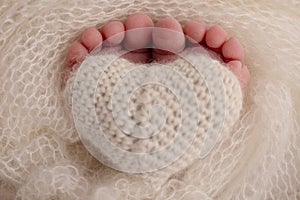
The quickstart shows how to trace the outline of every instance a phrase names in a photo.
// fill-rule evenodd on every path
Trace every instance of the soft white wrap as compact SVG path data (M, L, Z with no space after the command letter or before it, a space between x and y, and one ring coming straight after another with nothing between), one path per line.
M174 1L151 0L145 1L124 0L100 1L93 0L71 1L35 1L29 0L19 1L1 0L0 5L0 162L0 199L13 199L17 196L22 199L180 199L300 199L300 138L299 134L300 110L300 2L295 0L233 1L196 0ZM209 156L193 165L176 177L170 179L160 188L159 180L154 177L129 175L113 170L102 165L89 154L79 141L73 122L65 108L66 106L61 93L61 79L60 74L65 66L66 53L70 43L78 39L84 29L91 26L99 27L109 20L124 20L126 16L138 11L148 14L155 20L171 15L183 23L190 19L202 19L210 25L218 24L225 28L229 35L238 38L246 49L246 63L250 70L252 77L249 89L245 97L244 109L240 121L230 135L225 136L219 141Z

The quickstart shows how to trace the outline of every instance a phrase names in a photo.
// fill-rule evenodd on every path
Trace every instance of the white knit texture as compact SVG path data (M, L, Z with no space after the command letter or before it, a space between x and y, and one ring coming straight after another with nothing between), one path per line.
M77 129L84 144L93 156L99 159L104 156L112 161L107 161L109 165L125 171L135 171L131 168L147 167L155 162L154 166L165 166L165 159L176 156L180 152L185 153L179 159L163 170L151 175L158 177L162 172L165 179L189 166L199 158L202 149L207 141L217 139L218 134L228 134L239 117L242 106L242 94L240 85L237 79L227 67L207 54L205 49L200 47L186 49L177 60L163 65L158 63L142 64L135 64L117 56L105 55L89 56L81 66L70 76L64 92L72 97L67 97L69 109L73 111ZM124 132L131 121L142 126L149 122L149 108L154 105L161 105L165 110L165 122L157 134L147 139L139 139L132 136L134 129L130 131L131 135L125 135ZM123 152L111 151L107 148L115 149L111 146L103 143L105 136L114 145L126 151L141 153L152 153L160 150L166 146L171 145L169 152L147 156L143 154L142 158L134 161L134 167ZM130 111L130 120L117 124L118 113L112 114L118 110ZM162 114L152 116L150 128L155 129L162 119ZM131 98L126 98L123 93L127 92L125 88L130 88L131 82L138 82L138 89L128 93ZM182 127L184 131L182 137L177 144L173 139ZM182 100L192 107L188 110L183 110L179 104ZM99 78L96 72L108 64L110 65ZM160 76L171 85L157 84ZM121 93L118 97L114 95L118 81L122 88L116 92ZM150 79L150 84L142 85L139 79ZM186 92L191 85L193 95L189 97ZM98 125L102 128L104 135L99 137ZM191 124L194 119L195 127L185 125L186 121ZM174 74L180 74L184 79L180 79ZM167 70L167 74L163 75L163 70ZM89 96L91 101L91 105L88 104ZM93 117L93 109L97 116ZM98 118L99 124L94 125ZM176 96L173 90L178 90ZM78 104L77 108L71 108ZM217 127L216 123L222 125ZM131 78L126 81L126 77ZM111 102L116 101L116 105ZM182 117L186 119L184 123ZM137 131L140 133L144 129ZM95 125L95 129L91 129Z
M300 35L300 2L295 0L253 1L241 0L219 1L211 0L203 1L197 0L171 1L153 0L144 1L128 0L99 1L95 0L55 1L45 0L37 1L27 0L21 1L1 0L0 5L0 167L0 199L42 199L159 199L300 199L300 138L299 134L300 108ZM245 62L251 73L251 82L246 95L241 119L230 134L223 134L213 151L204 159L194 163L186 170L171 178L162 186L156 177L129 175L115 171L102 165L89 154L79 141L73 122L62 95L60 74L65 67L66 52L72 42L78 39L85 28L93 26L99 27L111 20L124 20L130 13L143 12L150 15L155 21L166 16L172 16L179 20L181 24L191 19L203 19L208 25L219 24L227 31L228 35L238 38L245 48L246 58Z

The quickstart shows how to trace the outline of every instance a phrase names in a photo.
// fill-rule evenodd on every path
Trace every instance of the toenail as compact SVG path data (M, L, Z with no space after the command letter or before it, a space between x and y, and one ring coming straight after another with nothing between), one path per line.
M228 66L233 70L241 70L243 67L242 63L240 61L236 60L234 61L232 61L228 62Z
M236 68L238 69L242 69L243 66L241 62L237 61Z

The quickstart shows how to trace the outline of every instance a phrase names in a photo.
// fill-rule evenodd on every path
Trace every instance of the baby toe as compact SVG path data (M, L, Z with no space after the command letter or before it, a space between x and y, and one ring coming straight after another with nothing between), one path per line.
M100 32L95 28L93 27L94 28L89 28L84 31L81 37L81 41L84 46L89 50L87 51L92 51L94 49L98 46L101 45L102 41L102 36Z

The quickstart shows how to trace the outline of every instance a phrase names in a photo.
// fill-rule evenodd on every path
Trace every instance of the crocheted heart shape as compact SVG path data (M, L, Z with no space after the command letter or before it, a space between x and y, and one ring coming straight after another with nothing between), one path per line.
M72 112L77 131L84 145L93 156L103 163L117 170L134 173L152 172L161 179L166 179L175 173L186 168L196 160L205 157L213 147L217 140L219 135L228 133L238 119L242 106L242 93L240 85L236 77L226 68L225 64L211 58L202 47L196 47L183 51L175 61L163 64L159 63L139 64L133 63L121 57L122 53L112 54L112 52L93 55L89 56L71 76L68 81L65 89Z

